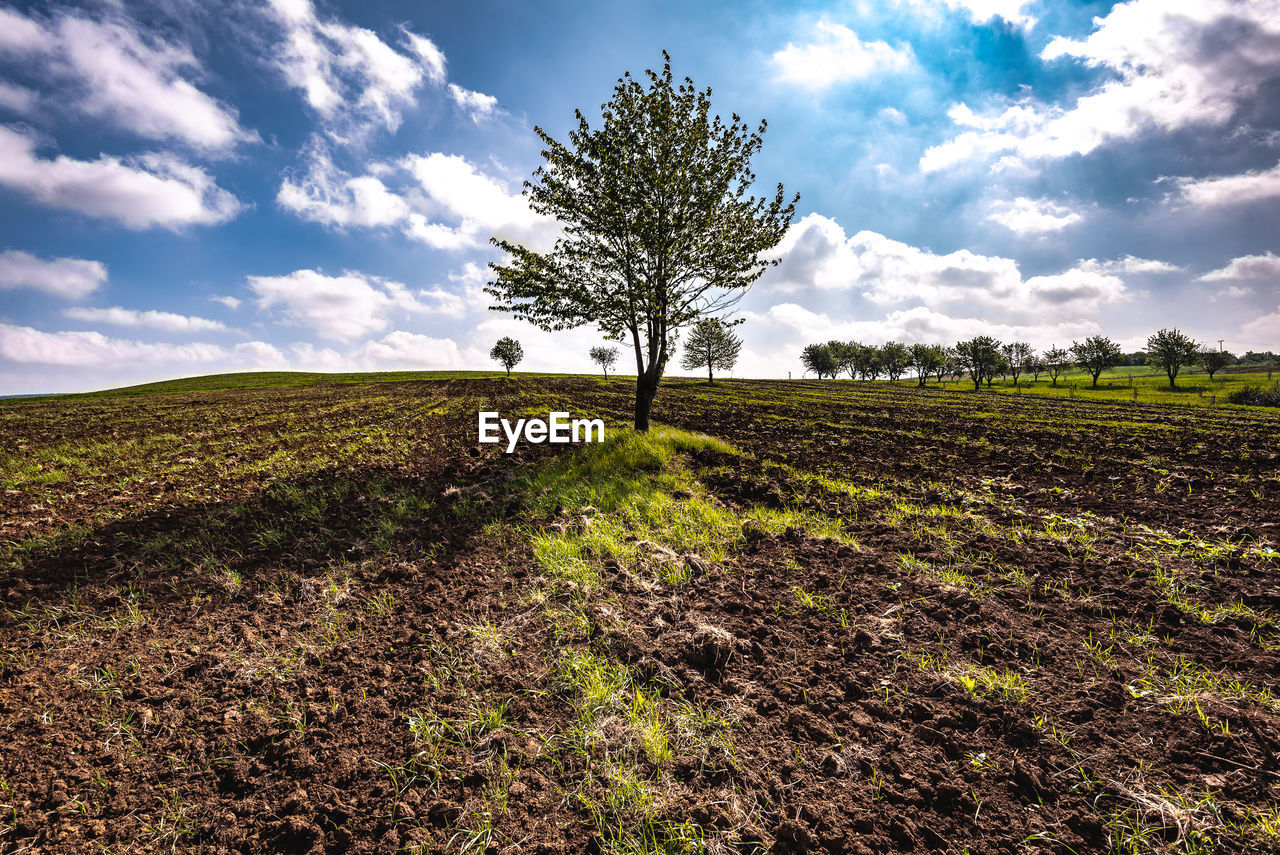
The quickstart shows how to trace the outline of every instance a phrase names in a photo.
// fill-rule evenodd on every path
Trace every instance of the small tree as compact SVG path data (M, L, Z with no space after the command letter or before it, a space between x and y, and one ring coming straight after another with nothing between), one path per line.
M839 364L829 345L825 344L810 344L804 348L801 357L802 364L809 370L814 372L820 380L825 376L830 376L834 379L839 368Z
M1002 347L1002 352L1008 364L1008 369L1016 386L1022 373L1033 369L1034 351L1031 345L1026 342L1013 342Z
M956 354L953 348L949 347L937 346L937 348L940 358L934 369L934 374L937 382L941 384L946 374L952 370L956 359Z
M1058 377L1070 367L1069 354L1067 350L1053 346L1043 354L1044 371L1050 375L1052 381L1052 385L1056 387Z
M523 350L521 344L512 337L504 337L495 343L490 353L491 358L501 363L506 370L508 379L513 367L523 359Z
M1093 387L1097 387L1100 374L1104 371L1119 364L1123 358L1123 353L1118 344L1108 337L1100 335L1088 337L1083 343L1073 342L1071 349L1073 359L1079 367L1091 375Z
M787 202L781 183L763 199L749 195L757 180L750 161L762 146L766 123L753 128L733 113L728 121L711 112L711 89L699 90L690 79L676 80L665 52L662 71L646 71L643 82L626 73L619 79L595 129L580 110L565 143L535 125L545 161L523 187L532 210L560 222L564 232L546 254L495 236L492 241L509 259L489 266L496 276L485 290L496 299L494 308L552 331L595 323L609 340L631 341L637 371L634 429L647 432L652 405L678 333L702 318L721 316L778 258L769 255L789 229L798 196Z
M889 341L879 349L879 363L892 382L898 381L906 372L910 365L910 351L904 344L894 341Z
M605 380L608 380L608 372L618 360L619 353L617 348L600 346L590 348L589 355L592 360L601 366L603 371Z
M854 343L853 364L854 369L861 380L872 380L877 379L882 370L880 349L872 345L866 345Z
M937 372L941 382L941 374L945 371L946 357L944 349L940 346L917 343L911 345L909 349L909 367L916 372L919 387L923 389L928 378Z
M1149 336L1147 343L1147 359L1148 363L1165 371L1170 383L1170 388L1176 388L1176 377L1182 368L1195 364L1200 356L1202 349L1200 344L1175 328L1171 329L1164 328Z
M1200 353L1198 361L1205 369L1212 381L1216 372L1236 362L1235 356L1227 351L1205 349Z
M974 383L975 391L979 390L984 379L990 384L991 380L1000 369L1004 361L999 341L989 336L977 336L972 339L960 342L955 347L957 362L962 371L968 371Z
M707 368L709 384L714 383L712 369L726 371L731 370L736 362L742 342L724 322L714 318L700 320L695 324L685 345L685 351L682 361L682 367L687 370Z
M855 369L855 359L857 349L860 345L856 342L844 342L837 340L831 340L825 345L831 352L837 363L837 373L848 371L850 379L854 379Z

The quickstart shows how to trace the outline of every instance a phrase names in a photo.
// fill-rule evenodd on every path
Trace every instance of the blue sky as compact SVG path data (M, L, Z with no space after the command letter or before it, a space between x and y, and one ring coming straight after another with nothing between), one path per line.
M535 124L562 138L578 108L595 117L620 73L654 67L669 50L675 73L712 88L716 110L770 122L756 174L802 194L795 221L773 268L739 305L745 342L737 376L797 375L802 344L832 338L944 342L983 332L1048 347L1102 331L1136 349L1157 326L1176 326L1237 351L1280 347L1280 0L1133 0L1129 3L943 0L779 4L761 2L608 4L509 2L442 4L375 2L107 0L82 4L0 4L0 394L86 389L178 375L253 369L354 370L491 367L487 349L504 334L524 341L527 370L592 370L585 351L601 339L591 328L549 335L488 311L483 288L492 234L548 246L557 229L526 209L519 188L540 160Z

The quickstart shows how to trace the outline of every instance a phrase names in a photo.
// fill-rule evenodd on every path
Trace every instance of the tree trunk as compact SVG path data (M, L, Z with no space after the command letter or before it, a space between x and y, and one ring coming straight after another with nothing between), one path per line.
M713 385L712 366L711 362L709 360L708 365L708 381L709 385Z
M649 432L649 418L652 402L656 394L659 378L651 371L637 377L634 423L635 430L639 432Z

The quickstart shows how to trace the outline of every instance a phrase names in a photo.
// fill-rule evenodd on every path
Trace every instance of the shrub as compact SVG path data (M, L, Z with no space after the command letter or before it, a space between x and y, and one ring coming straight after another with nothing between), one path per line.
M1280 390L1263 388L1258 386L1248 386L1233 391L1228 394L1227 399L1229 403L1255 406L1261 406L1280 407Z

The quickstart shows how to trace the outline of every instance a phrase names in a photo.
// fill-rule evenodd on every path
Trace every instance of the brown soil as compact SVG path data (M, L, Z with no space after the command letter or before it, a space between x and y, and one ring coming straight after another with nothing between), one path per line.
M632 385L550 380L420 382L35 402L0 406L0 445L40 465L0 496L0 734L0 852L586 852L608 847L573 794L599 761L560 749L572 706L550 665L561 648L589 650L624 665L637 686L720 713L732 722L732 749L689 753L639 770L666 793L661 819L695 824L714 850L783 852L1275 851L1258 819L1280 803L1280 638L1275 550L1280 533L1279 421L1252 413L1058 402L826 383L672 384L659 394L657 420L728 439L747 456L699 452L682 461L724 508L793 507L841 521L845 543L796 528L774 535L747 524L735 553L719 564L695 559L689 583L654 587L629 568L603 561L587 624L567 636L546 618L541 572L524 536L524 500L511 481L560 451L543 445L510 456L475 445L475 406L560 409L625 418ZM506 711L500 728L453 729L427 765L413 717L460 723L497 704ZM488 836L476 837L477 819L499 782L508 797ZM962 676L1017 674L1026 693L963 681ZM1181 696L1169 688L1180 675L1212 675ZM856 497L811 473L864 487Z

